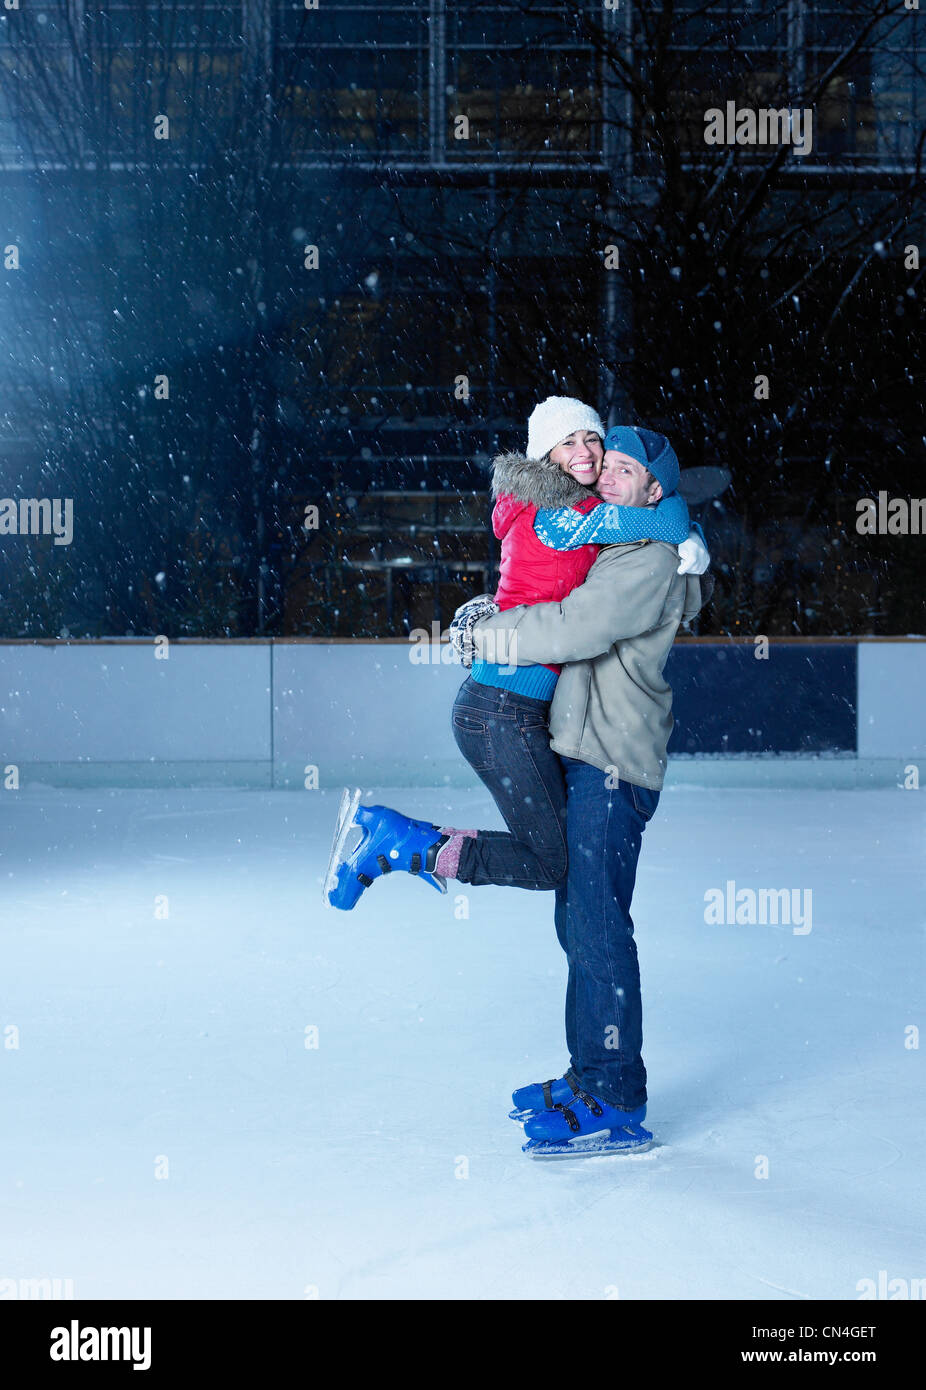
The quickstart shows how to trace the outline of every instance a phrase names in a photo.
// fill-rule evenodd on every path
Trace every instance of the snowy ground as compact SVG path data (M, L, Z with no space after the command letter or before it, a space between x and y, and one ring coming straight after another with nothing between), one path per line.
M0 990L0 1279L71 1278L75 1298L410 1298L857 1298L857 1281L926 1277L924 1050L905 1046L905 1029L924 1025L924 804L916 791L729 791L684 787L666 793L645 838L634 908L643 977L651 1126L662 1146L648 1156L537 1164L520 1154L521 1132L507 1117L512 1086L563 1072L561 1016L564 965L552 928L552 895L450 885L468 896L468 909L403 875L374 885L352 915L323 909L319 890L337 797L321 792L24 790L0 796L2 931ZM788 926L705 925L704 892L733 880L740 886L812 889L813 931L796 936ZM376 788L373 799L456 825L501 825L485 793ZM169 916L155 916L157 896L167 895Z

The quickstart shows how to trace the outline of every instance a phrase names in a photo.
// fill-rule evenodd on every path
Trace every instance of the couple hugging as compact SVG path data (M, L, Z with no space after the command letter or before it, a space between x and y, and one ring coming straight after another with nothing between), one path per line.
M710 559L678 489L680 464L667 438L645 428L621 426L606 431L594 409L572 398L550 397L535 407L529 419L526 455L503 453L493 461L493 529L501 544L500 583L494 599L484 595L459 608L452 627L453 644L470 671L453 704L453 732L460 751L493 795L508 831L460 829L410 819L388 807L359 805L360 792L344 792L323 896L329 905L351 910L376 877L403 868L445 893L447 879L555 892L555 930L569 964L564 1018L569 1065L563 1077L515 1090L512 1117L523 1123L532 1158L624 1150L648 1145L653 1136L641 1126L647 1101L639 969L630 908L643 830L656 809L666 770L672 696L662 672L679 625L695 616L705 599L700 578Z

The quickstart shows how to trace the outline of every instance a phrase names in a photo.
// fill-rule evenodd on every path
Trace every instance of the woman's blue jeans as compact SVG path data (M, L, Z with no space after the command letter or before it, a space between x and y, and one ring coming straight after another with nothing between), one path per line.
M481 831L476 839L466 839L461 856L459 878L474 885L496 884L548 891L565 882L567 869L566 792L562 763L550 747L548 722L549 702L530 698L505 690L485 685L468 678L459 690L452 713L453 733L461 753L490 791L510 832Z

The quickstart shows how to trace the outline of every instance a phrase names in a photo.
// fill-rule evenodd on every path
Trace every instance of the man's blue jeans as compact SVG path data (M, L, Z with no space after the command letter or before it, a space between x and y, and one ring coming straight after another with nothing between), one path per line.
M460 750L492 793L511 833L480 831L477 838L464 841L457 877L464 882L556 890L555 922L558 938L567 957L566 1038L572 1067L587 1090L621 1109L634 1109L646 1101L646 1074L642 1059L642 1013L639 970L630 909L643 829L657 807L660 793L624 781L580 760L559 757L549 748L546 704L469 680L462 685L454 707L454 733ZM569 860L565 880L564 833Z
M565 1016L567 1046L573 1068L585 1089L618 1108L631 1110L647 1101L646 1072L642 1057L642 1008L638 959L630 910L643 831L658 805L659 793L621 779L585 762L563 757L567 788L568 877L565 888L558 888L557 935L569 961Z

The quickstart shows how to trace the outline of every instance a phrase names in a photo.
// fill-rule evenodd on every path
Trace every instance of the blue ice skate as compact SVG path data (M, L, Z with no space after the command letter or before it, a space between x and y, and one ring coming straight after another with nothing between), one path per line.
M580 1088L569 1103L554 1103L551 1107L534 1113L524 1123L524 1129L529 1138L522 1150L532 1158L569 1158L647 1150L652 1146L653 1136L641 1123L647 1114L645 1104L632 1111L620 1110Z
M441 893L446 893L446 879L433 871L437 853L449 837L441 835L439 827L427 822L413 820L390 808L380 806L360 807L361 792L345 790L342 796L323 892L325 904L345 910L353 909L365 889L377 878L396 869L404 870L420 877ZM351 832L360 829L360 841L349 851L347 845Z
M557 1103L567 1103L578 1090L578 1080L571 1068L562 1077L539 1083L533 1083L519 1088L512 1093L513 1108L509 1113L509 1117L517 1122L522 1123L537 1110L550 1109Z

